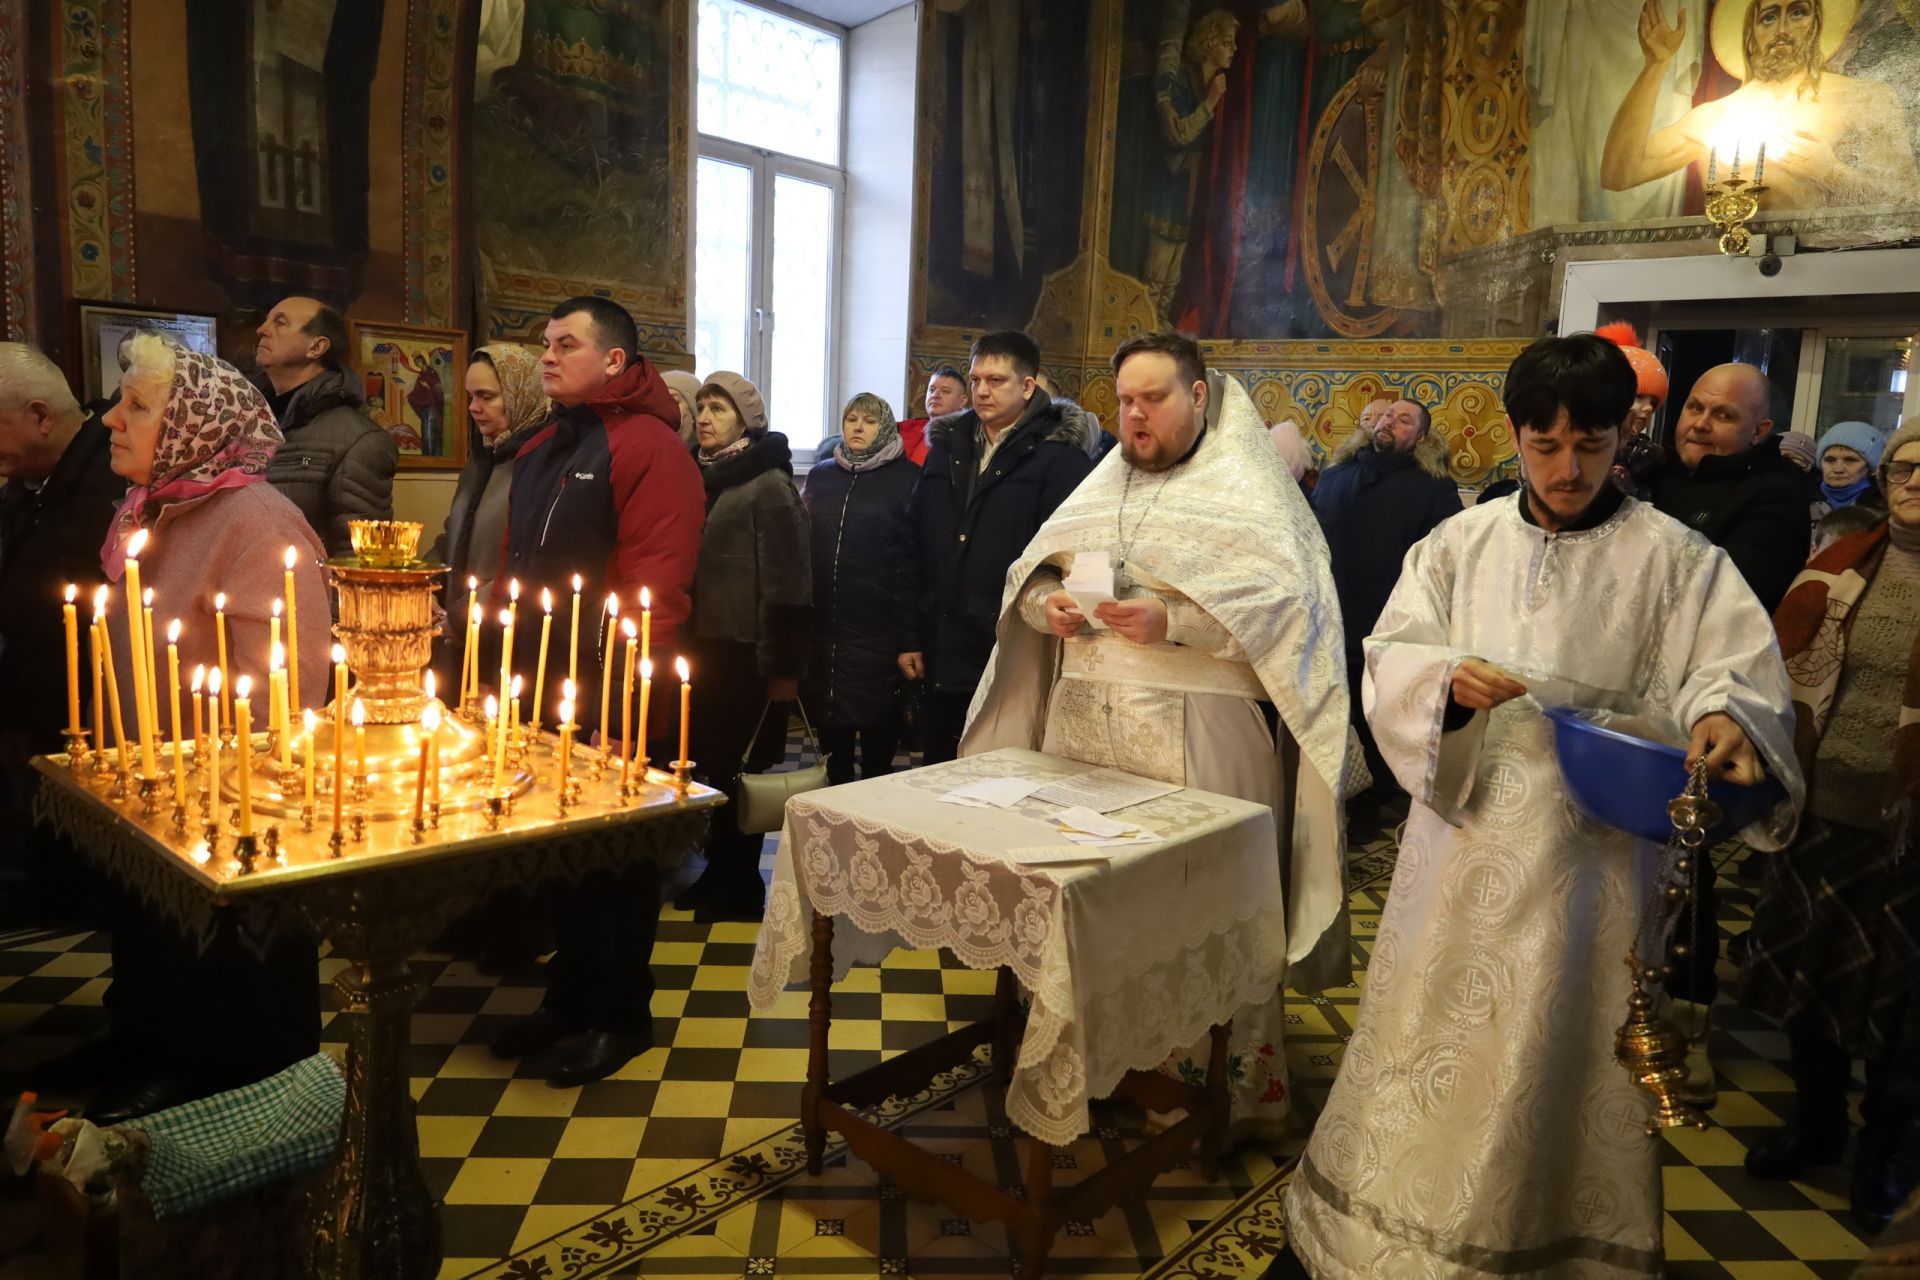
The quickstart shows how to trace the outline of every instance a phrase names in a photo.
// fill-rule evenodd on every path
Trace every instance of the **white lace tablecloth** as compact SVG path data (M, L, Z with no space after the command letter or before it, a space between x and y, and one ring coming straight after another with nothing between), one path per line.
M751 1006L765 1011L784 988L807 982L812 912L835 917L835 981L854 963L876 963L897 946L947 947L972 968L1010 967L1034 1000L1006 1100L1008 1117L1042 1141L1065 1145L1089 1130L1088 1100L1108 1095L1129 1069L1150 1070L1249 1003L1269 998L1285 972L1283 911L1272 810L1246 801L1188 788L1117 812L1163 834L1163 844L1095 850L1110 862L1028 867L1010 862L1006 850L1065 843L1044 817L1056 807L1031 798L1005 811L940 803L938 796L964 783L998 777L1049 778L1087 771L1085 764L1022 750L1006 750L797 796L789 801L763 927L759 933L749 983Z

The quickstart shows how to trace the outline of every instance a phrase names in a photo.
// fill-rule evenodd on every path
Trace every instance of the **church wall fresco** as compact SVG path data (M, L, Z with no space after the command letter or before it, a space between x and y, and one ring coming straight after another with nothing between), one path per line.
M1052 375L1101 410L1107 352L1130 333L1172 323L1207 340L1211 360L1244 373L1269 416L1298 416L1317 453L1338 442L1358 410L1341 396L1371 374L1426 397L1467 481L1512 466L1494 389L1510 355L1548 321L1559 246L1660 243L1663 252L1713 252L1712 231L1700 217L1709 167L1726 177L1737 145L1748 178L1766 141L1764 220L1819 248L1911 235L1920 215L1920 0L1093 0L1085 187L1093 195L1072 260L1032 293L976 283L989 303L960 318L938 305L969 261L944 258L939 288L922 275L912 366L917 379L985 328L1025 326L1041 340ZM981 104L922 70L922 157L937 169L931 138ZM948 0L953 9L992 8L990 0Z
M671 365L688 364L688 7L649 0L608 0L588 5L569 0L484 0L475 68L472 210L479 269L480 309L487 339L537 340L553 304L576 294L599 293L627 306L640 326L643 350Z

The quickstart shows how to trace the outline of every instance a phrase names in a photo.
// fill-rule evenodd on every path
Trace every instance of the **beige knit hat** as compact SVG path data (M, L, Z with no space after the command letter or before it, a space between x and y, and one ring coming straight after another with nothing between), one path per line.
M732 402L740 416L749 435L758 435L766 431L768 424L764 401L758 389L741 375L728 371L717 371L709 374L700 388L700 394L716 390L726 395Z
M680 410L679 434L683 440L691 442L694 437L696 412L695 404L701 385L700 379L691 371L681 370L666 370L661 372L661 378L675 398Z

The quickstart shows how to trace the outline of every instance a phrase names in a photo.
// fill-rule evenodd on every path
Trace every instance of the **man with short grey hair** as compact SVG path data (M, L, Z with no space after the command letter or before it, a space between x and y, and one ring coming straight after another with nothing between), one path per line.
M64 637L59 602L67 583L89 589L101 579L100 548L127 483L111 471L108 429L83 411L57 365L32 346L0 342L0 475L7 482L0 489L0 687L9 691L0 708L0 849L20 850L30 824L27 760L32 754L60 750L67 717L64 683L54 674L64 669Z

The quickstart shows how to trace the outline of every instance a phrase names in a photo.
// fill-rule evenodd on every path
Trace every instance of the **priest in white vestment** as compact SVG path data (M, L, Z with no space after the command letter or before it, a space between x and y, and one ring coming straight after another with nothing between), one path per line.
M1316 521L1243 387L1227 377L1207 373L1196 342L1165 332L1131 340L1114 354L1120 444L1043 525L1009 574L996 651L976 694L961 755L1019 746L1269 805L1283 840L1291 800L1291 840L1277 850L1285 907L1271 927L1285 936L1289 984L1310 991L1349 981L1340 800L1348 737L1343 639L1328 554ZM1290 1102L1283 1055L1281 997L1277 988L1270 1000L1236 1013L1230 1051L1234 1135L1280 1135ZM1083 556L1112 568L1113 598L1085 618L1061 583ZM1170 1069L1194 1079L1208 1061L1203 1043L1167 1046Z
M1789 686L1768 616L1721 549L1610 485L1607 474L1637 385L1632 369L1611 343L1581 334L1538 341L1514 362L1504 390L1525 473L1520 494L1449 519L1415 547L1365 652L1364 708L1386 761L1414 799L1353 1034L1327 1105L1290 1187L1286 1210L1292 1251L1317 1280L1353 1277L1656 1277L1663 1272L1659 1140L1644 1133L1651 1106L1614 1060L1613 1034L1627 1013L1628 965L1659 848L1583 819L1568 803L1543 707L1567 704L1660 724L1716 777L1751 785L1770 773L1788 796L1746 839L1776 849L1790 833L1805 791L1793 751ZM1300 1274L1286 1254L1268 1275Z

